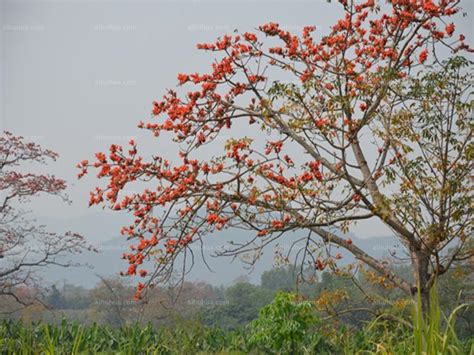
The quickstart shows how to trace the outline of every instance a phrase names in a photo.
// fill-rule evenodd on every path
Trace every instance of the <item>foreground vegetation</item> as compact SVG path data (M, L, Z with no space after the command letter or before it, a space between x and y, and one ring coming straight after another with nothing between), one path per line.
M410 305L413 311L410 322L389 313L382 314L368 322L360 329L354 329L320 318L317 312L315 303L305 300L293 293L278 292L272 303L262 308L258 318L241 328L234 330L206 326L196 321L186 321L170 326L155 327L136 324L117 327L96 324L82 325L64 320L58 325L35 323L29 325L15 321L4 321L0 326L0 351L5 354L20 354L40 353L51 354L110 353L133 354L143 353L166 354L231 353L327 354L472 354L474 350L474 340L471 336L461 341L455 333L456 314L468 305L460 305L447 317L442 317L436 294L431 294L432 305L428 324L416 310L415 304Z
M326 272L314 275L318 282L296 285L296 270L291 267L275 268L263 274L259 285L252 284L241 277L228 287L217 287L204 283L184 283L177 298L177 290L157 287L144 303L132 301L134 288L116 279L104 279L92 290L66 284L61 287L54 287L45 295L41 303L13 312L4 312L13 307L8 303L0 304L0 353L13 354L45 353L54 354L87 353L128 353L188 354L203 353L365 354L474 354L472 335L473 331L474 310L466 305L472 298L472 283L466 273L472 273L467 266L450 272L439 281L438 292L432 295L431 320L428 324L416 310L414 302L397 290L383 287L368 273L362 270L353 276ZM409 272L401 266L397 272Z

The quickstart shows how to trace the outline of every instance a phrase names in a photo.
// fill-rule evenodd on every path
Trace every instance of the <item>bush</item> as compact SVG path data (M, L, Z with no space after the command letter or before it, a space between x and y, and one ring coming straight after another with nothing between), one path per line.
M268 352L284 354L307 353L316 353L320 354L331 353L332 348L329 343L325 341L321 333L319 332L320 320L316 315L313 303L299 299L296 294L279 292L272 303L262 308L258 319L254 320L249 326L250 332L250 345L263 351Z

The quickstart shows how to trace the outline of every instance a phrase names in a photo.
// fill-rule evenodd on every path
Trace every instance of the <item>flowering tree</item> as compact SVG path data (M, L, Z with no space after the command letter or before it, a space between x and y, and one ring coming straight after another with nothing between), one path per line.
M0 138L0 282L0 295L12 297L16 301L24 305L30 304L35 298L34 292L40 288L37 272L38 268L50 265L67 266L72 265L63 258L69 253L77 253L87 248L83 237L75 233L58 234L45 231L44 226L38 226L26 218L27 212L20 208L21 204L42 193L58 196L67 201L63 193L66 187L65 181L49 175L40 175L20 172L21 165L34 162L45 163L48 159L55 160L58 155L50 150L46 150L35 143L25 141L22 137L13 135L6 131Z
M79 162L80 177L91 167L98 169L98 177L108 179L107 185L91 193L90 204L105 204L115 210L128 210L136 221L121 232L136 242L124 256L129 262L128 275L141 275L146 281L138 284L138 295L148 284L168 279L178 260L184 262L182 270L186 272L194 257L191 244L204 242L207 234L225 228L239 228L254 231L252 239L229 244L220 254L231 255L253 251L256 259L263 247L292 232L291 242L302 246L295 253L298 262L321 270L327 267L337 268L338 248L344 248L372 270L374 279L387 287L397 286L408 294L415 294L419 286L425 305L436 277L443 274L452 264L471 256L472 184L467 178L472 167L472 106L467 91L472 82L469 71L471 63L454 53L470 52L463 35L454 37L455 27L451 19L459 10L459 0L391 0L382 6L374 0L359 1L339 0L345 14L320 41L314 38L317 27L305 27L301 36L292 34L273 23L262 25L258 34L248 32L218 39L215 43L198 45L199 49L213 52L218 58L208 74L178 74L179 85L193 88L185 94L172 89L159 101L153 103L153 119L138 125L161 139L171 136L179 149L180 164L173 164L164 156L154 155L149 161L138 154L136 142L131 141L128 149L112 144L109 154L97 153L95 162ZM343 235L359 220L378 220L385 224L401 242L412 265L416 283L412 284L395 273L386 261L375 258ZM149 186L140 193L124 195L123 189L139 180ZM233 137L226 141L223 153L204 160L201 155L222 150L223 137ZM152 272L145 270L142 264L148 260L155 263ZM448 50L454 54L445 61L442 57Z

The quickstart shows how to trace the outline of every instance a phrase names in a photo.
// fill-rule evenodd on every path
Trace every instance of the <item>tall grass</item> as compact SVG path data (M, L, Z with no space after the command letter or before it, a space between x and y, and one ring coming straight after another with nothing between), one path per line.
M440 309L436 282L430 291L430 302L427 314L423 314L422 305L422 299L420 291L418 291L415 304L414 302L412 317L413 323L413 346L415 355L462 354L467 350L463 349L463 345L456 335L455 328L457 313L462 309L469 306L466 304L461 304L454 309L448 317L443 315ZM474 348L471 344L470 354L474 354Z
M235 349L246 349L245 337L237 332L225 332L221 329L204 327L197 324L188 323L172 328L165 327L157 329L150 326L126 326L118 328L94 324L85 326L63 321L60 325L38 324L27 325L11 321L5 321L0 327L0 354L83 354L87 353L128 354L182 354L215 353Z

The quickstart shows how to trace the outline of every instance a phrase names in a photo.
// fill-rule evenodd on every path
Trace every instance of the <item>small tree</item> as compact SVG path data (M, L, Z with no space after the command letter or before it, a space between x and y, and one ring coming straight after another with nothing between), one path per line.
M250 344L271 353L294 354L301 352L301 349L306 348L308 353L332 353L331 345L325 341L323 335L315 330L321 323L320 319L316 316L316 310L311 302L298 299L296 295L289 293L279 292L272 303L262 308L258 319L254 320L249 326L250 330Z
M341 257L336 248L344 248L372 269L377 280L388 287L395 286L414 296L420 286L424 306L429 302L429 291L436 277L446 272L454 262L472 256L472 181L468 179L473 162L472 127L472 106L467 88L472 84L471 63L461 57L444 58L447 51L470 51L462 35L454 39L455 26L449 19L459 11L459 0L392 0L386 2L340 0L345 16L332 26L330 34L318 41L312 36L317 27L305 27L301 36L294 35L273 22L260 26L261 37L249 32L220 38L216 43L197 45L220 56L208 74L178 74L179 85L195 88L182 95L171 89L153 108L153 121L138 124L169 144L165 136L171 136L179 149L180 164L173 164L163 156L155 155L148 161L138 154L136 143L131 140L129 150L112 144L109 155L98 153L96 162L82 161L80 177L92 166L98 169L98 177L108 179L108 185L91 192L90 204L106 204L115 210L128 210L136 221L121 232L137 242L125 256L129 263L128 275L150 276L147 283L168 280L177 261L193 255L192 244L203 242L208 234L224 228L238 228L254 231L253 238L229 245L220 255L236 255L253 251L257 261L263 247L294 231L300 233L290 241L296 245L297 261L321 270L334 264ZM412 265L415 283L410 283L391 269L388 263L371 255L344 236L356 221L381 221L401 242ZM126 196L121 192L136 181L149 183L143 192ZM139 269L148 258L157 264L152 273ZM218 154L223 137L228 137L223 154ZM138 292L147 285L140 282ZM203 158L212 151L213 158Z
M63 258L71 253L77 253L90 248L86 244L84 238L76 233L70 232L59 234L46 231L43 226L37 225L31 220L27 219L27 212L21 208L22 204L28 202L31 198L43 193L57 196L67 202L63 193L66 187L65 181L50 175L42 175L20 172L21 166L28 163L46 163L48 159L55 160L59 156L50 150L46 150L35 143L25 141L22 137L14 135L8 132L4 132L0 137L0 295L9 296L24 305L31 303L36 298L35 294L41 287L38 269L50 266L61 266L66 267L72 264Z

